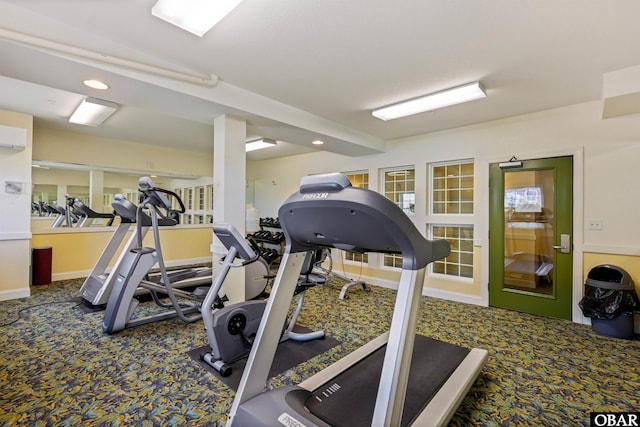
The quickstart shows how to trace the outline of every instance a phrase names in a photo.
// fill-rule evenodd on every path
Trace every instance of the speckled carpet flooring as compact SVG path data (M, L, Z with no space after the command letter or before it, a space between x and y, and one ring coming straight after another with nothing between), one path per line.
M103 335L101 328L102 312L85 312L78 305L81 280L70 280L32 288L31 298L0 302L0 425L8 426L222 426L235 393L187 356L188 350L207 344L201 321L189 324L171 320L139 326L112 336ZM507 426L588 426L590 411L640 411L640 341L615 339L595 334L589 326L493 308L487 308L424 297L421 302L418 334L466 347L486 348L490 353L487 364L451 421L452 426L484 425ZM295 383L311 375L386 330L389 325L395 291L374 287L370 293L354 288L346 301L337 300L342 283L331 283L309 290L299 324L313 330L323 329L341 344L271 379L270 386Z

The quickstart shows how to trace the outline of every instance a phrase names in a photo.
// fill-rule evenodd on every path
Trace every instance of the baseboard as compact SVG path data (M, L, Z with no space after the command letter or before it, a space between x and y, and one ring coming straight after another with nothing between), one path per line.
M199 258L184 259L169 261L165 262L165 266L170 268L175 267L198 264L211 263L213 259L210 257L203 257ZM86 277L90 275L92 270L81 270L79 271L74 271L58 273L52 273L52 281L57 281L74 279Z
M0 291L0 301L3 301L16 299L29 297L31 294L29 288L21 288L19 289Z
M58 281L75 279L79 278L86 277L91 273L91 270L82 270L80 271L76 271L57 273L52 273L52 281Z
M480 296L467 295L458 293L429 288L423 288L422 295L425 296L448 300L458 302L464 303L484 306L484 305ZM374 285L390 289L397 290L398 286L398 282L366 276L361 276L360 279L369 285Z
M428 288L423 288L422 295L425 296L447 300L451 301L482 306L487 306L482 302L482 298L479 296L468 295L455 292L445 291L436 289Z

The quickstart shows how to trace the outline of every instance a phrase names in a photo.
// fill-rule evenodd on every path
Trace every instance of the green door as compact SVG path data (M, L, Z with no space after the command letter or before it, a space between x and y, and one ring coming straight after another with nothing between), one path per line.
M572 277L572 244L573 168L572 156L522 161L519 168L516 163L490 165L490 221L489 244L489 305L557 318L571 319Z

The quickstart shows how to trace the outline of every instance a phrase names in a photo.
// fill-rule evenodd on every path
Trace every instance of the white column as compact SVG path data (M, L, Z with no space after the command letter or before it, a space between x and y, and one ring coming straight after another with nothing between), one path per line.
M64 208L66 204L66 194L68 194L67 185L65 184L58 184L57 187L57 198L56 203L58 206L62 206Z
M246 121L224 115L214 119L213 186L214 184L213 222L225 222L234 225L241 234L245 236L245 202L246 160L245 146L246 142ZM231 302L245 301L244 273L244 268L232 268L224 283L223 290ZM214 238L213 249L213 265L215 270L222 255L226 253L226 249L218 240Z
M0 110L0 139L12 145L23 147L25 149L0 148L0 219L0 270L2 274L0 278L0 300L5 300L26 297L30 296L29 277L31 253L30 246L31 233L29 212L31 200L32 122L32 116Z
M88 206L93 210L99 212L104 212L104 171L100 171L90 170L90 182L89 197Z

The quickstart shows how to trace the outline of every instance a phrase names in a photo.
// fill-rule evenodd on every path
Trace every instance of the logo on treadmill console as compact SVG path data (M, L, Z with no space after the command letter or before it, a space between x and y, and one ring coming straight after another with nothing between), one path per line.
M329 195L329 193L327 192L319 192L317 193L312 193L304 194L302 198L304 199L302 200L311 199L327 199Z
M306 427L306 425L302 423L284 411L278 418L277 421L278 421L285 426L290 427Z

